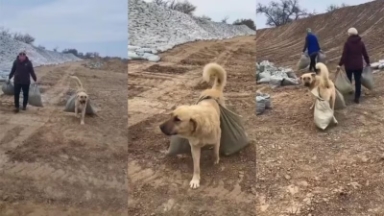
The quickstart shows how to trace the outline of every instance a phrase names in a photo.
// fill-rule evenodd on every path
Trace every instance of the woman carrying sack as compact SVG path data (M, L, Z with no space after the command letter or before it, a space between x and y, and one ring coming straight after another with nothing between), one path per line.
M357 28L349 28L348 31L348 38L344 45L342 54L337 70L338 72L340 69L340 67L344 65L348 79L352 82L352 75L354 76L355 84L355 93L354 102L358 104L361 93L361 86L362 86L361 82L362 74L364 66L362 57L363 57L368 67L370 65L370 61L366 49L365 45L361 38L358 34Z
M28 103L30 83L30 76L36 82L37 80L33 67L32 63L28 58L26 55L26 51L25 50L21 50L18 55L18 56L14 62L7 82L11 82L10 81L14 76L14 102L15 108L14 113L18 113L20 108L19 104L19 100L21 91L23 91L23 104L22 109L25 110Z

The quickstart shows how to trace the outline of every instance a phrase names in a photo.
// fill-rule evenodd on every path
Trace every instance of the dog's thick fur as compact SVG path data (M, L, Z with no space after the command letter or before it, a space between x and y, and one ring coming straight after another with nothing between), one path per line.
M317 87L319 91L319 96L323 99L329 102L332 109L333 110L334 110L336 97L336 90L335 86L333 82L329 77L329 73L328 69L325 64L321 63L316 63L316 67L319 71L319 75L314 74L316 73L309 73L303 74L300 78L303 84L311 90L312 90ZM310 109L313 109L315 103L313 103Z
M212 99L206 99L201 101L195 105L183 105L176 108L171 114L170 119L161 124L160 127L161 131L166 135L171 136L176 135L188 139L190 144L193 161L193 176L189 186L192 188L198 188L200 185L200 162L201 148L207 145L214 145L214 163L218 164L220 159L219 154L221 136L220 119L220 108L218 103L224 104L223 90L226 84L227 76L226 71L219 65L215 63L208 63L203 70L203 77L204 81L209 82L213 81L213 85L211 89L206 89L201 93L200 98L205 97L209 97Z
M76 117L80 117L78 114L79 110L81 113L81 120L80 124L84 125L85 124L84 122L86 111L87 106L89 98L89 97L84 88L83 87L82 83L78 77L74 76L71 76L69 77L75 80L76 80L77 86L76 94L75 107L75 115Z

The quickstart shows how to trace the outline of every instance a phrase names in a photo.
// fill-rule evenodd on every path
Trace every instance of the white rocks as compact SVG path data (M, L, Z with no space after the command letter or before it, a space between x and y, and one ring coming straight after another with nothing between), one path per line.
M34 66L46 65L51 64L58 64L71 61L77 61L82 60L71 54L64 54L57 52L46 50L40 49L31 45L15 40L7 36L0 35L0 80L5 79L8 75L11 69L12 65L18 54L21 49L25 49L28 57L32 62Z
M232 38L232 37L244 35L254 35L256 32L244 25L238 25L238 26L227 24L214 22L202 19L195 18L183 13L161 7L153 3L148 3L141 0L129 0L129 13L128 17L129 21L129 40L128 53L129 59L147 59L151 58L155 59L154 55L159 51L162 52L171 49L176 45L198 40L208 40ZM142 53L137 53L142 46L146 55Z

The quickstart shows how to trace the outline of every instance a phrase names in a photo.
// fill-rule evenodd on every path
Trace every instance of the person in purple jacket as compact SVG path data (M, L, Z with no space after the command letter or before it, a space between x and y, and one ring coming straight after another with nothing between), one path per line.
M348 31L348 38L344 45L344 46L341 58L337 68L338 72L340 69L340 67L344 65L348 79L352 82L352 75L354 76L355 86L355 93L354 102L358 104L361 93L361 81L363 69L364 68L363 61L363 57L368 67L370 64L370 60L364 43L361 38L358 34L357 28L349 28Z
M23 105L22 109L25 111L28 103L29 94L30 80L30 76L36 82L37 80L32 63L28 58L26 55L26 51L25 50L21 50L13 64L11 71L9 75L8 81L9 83L13 76L14 78L14 97L15 113L19 112L20 107L19 105L19 101L21 90L23 91Z

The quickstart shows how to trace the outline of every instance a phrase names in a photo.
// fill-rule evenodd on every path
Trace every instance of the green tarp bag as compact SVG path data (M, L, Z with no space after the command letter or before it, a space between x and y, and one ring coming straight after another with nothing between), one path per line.
M247 135L243 126L243 123L239 115L224 107L219 104L220 108L220 124L222 132L221 135L220 154L227 156L238 152L247 146L249 143ZM177 136L172 136L170 140L170 145L168 149L167 155L190 154L191 150L189 142L187 139ZM210 99L210 97L202 97L198 102L206 99ZM213 148L213 146L207 145L203 149Z

